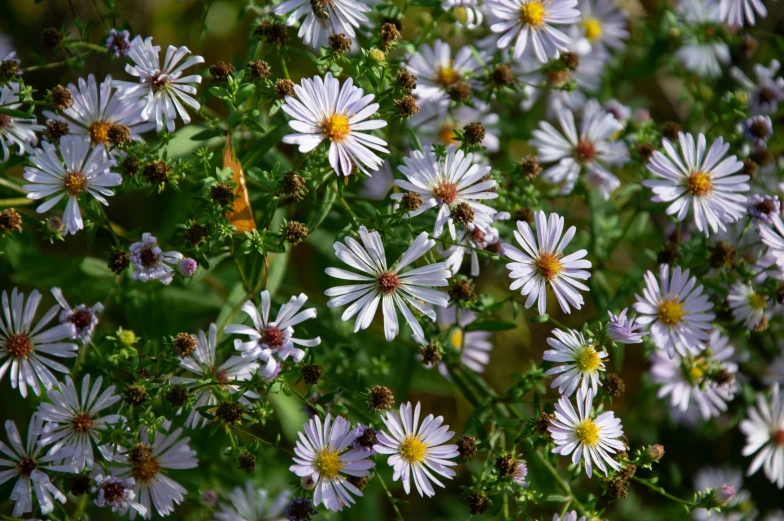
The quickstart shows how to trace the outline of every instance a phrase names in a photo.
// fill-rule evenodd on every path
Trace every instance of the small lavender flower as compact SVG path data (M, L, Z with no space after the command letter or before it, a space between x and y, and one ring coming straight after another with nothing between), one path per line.
M159 280L166 285L170 284L173 279L174 273L172 266L179 262L184 256L178 252L174 251L164 252L159 246L156 238L149 233L143 233L142 237L142 241L131 244L129 248L131 261L134 265L134 271L131 275L132 280L140 280L144 282L151 280Z
M636 323L636 317L630 319L626 317L629 308L625 308L617 317L608 311L610 318L607 329L609 337L615 342L626 344L642 343L642 337L647 333L638 330L645 326Z
M95 476L95 486L92 487L92 492L97 493L97 497L93 502L99 507L110 507L113 512L118 512L124 515L131 507L143 517L147 515L147 508L135 500L136 496L133 490L135 483L133 478L120 479L115 477L105 476L99 474Z
M734 486L730 484L724 483L723 485L717 488L715 492L716 496L716 500L722 505L727 505L732 498L736 495L736 490Z
M770 117L766 115L758 115L743 121L742 126L744 135L756 149L764 149L768 140L771 136L773 132L772 122Z
M184 258L179 261L177 266L180 274L185 277L191 277L196 273L198 266L197 262L191 258Z
M517 465L512 479L514 482L523 487L527 487L528 485L526 480L528 472L528 469L526 463L521 461Z
M318 511L314 509L310 500L306 498L293 497L285 508L284 513L288 521L309 521L314 516L318 514Z
M373 427L357 424L356 428L357 432L357 435L351 445L352 449L362 450L364 452L371 454L375 454L373 447L377 440L376 436L377 432Z
M106 48L113 52L115 57L118 58L124 57L129 54L131 45L130 42L130 33L126 30L119 31L113 28L110 31L105 44Z
M217 491L210 489L201 493L200 499L200 503L204 506L209 507L213 507L216 505L218 498Z
M761 222L771 226L775 217L781 215L781 205L778 196L774 196L754 194L749 198L748 211L755 224Z

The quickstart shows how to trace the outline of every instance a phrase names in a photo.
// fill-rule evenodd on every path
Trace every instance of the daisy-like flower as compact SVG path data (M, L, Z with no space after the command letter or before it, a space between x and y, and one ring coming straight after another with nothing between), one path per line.
M746 197L742 192L749 191L749 175L731 175L743 169L743 163L733 155L722 160L729 150L729 146L720 136L706 152L706 137L699 133L696 144L693 134L680 132L679 139L681 152L680 156L669 140L665 138L661 141L667 156L656 150L647 165L649 170L660 179L648 180L643 181L643 185L651 188L654 194L652 201L671 203L667 210L667 215L673 215L680 221L684 220L692 206L696 227L708 237L710 229L714 232L727 229L725 223L736 221L745 214Z
M33 166L25 167L23 177L30 183L22 186L28 193L27 198L36 200L54 196L36 208L38 213L45 213L57 204L63 197L68 197L63 217L63 235L74 234L84 227L79 206L79 197L85 193L90 195L105 206L109 206L105 196L111 196L115 194L109 187L118 186L123 182L120 174L109 172L110 168L116 164L115 160L107 157L101 147L91 148L90 137L68 135L61 138L59 147L62 158L53 144L46 142L42 143L42 149L36 149L29 158Z
M228 496L229 503L220 503L218 512L213 513L214 521L256 521L260 520L271 521L284 521L284 510L290 498L290 493L286 491L280 492L271 502L269 494L266 490L257 488L249 479L245 484L244 489L236 486Z
M60 472L73 473L77 471L72 465L54 464L62 459L61 454L41 456L44 445L39 438L43 423L37 414L33 414L28 427L26 443L23 444L20 434L14 422L7 419L4 424L10 446L0 443L0 452L4 453L0 461L0 469L7 468L0 471L0 485L14 478L17 479L9 499L15 502L12 516L17 518L26 513L32 512L34 504L33 490L42 514L47 515L54 510L54 500L65 503L66 497L50 480L46 472Z
M753 27L756 22L756 15L764 19L767 15L767 11L762 0L718 0L721 20L727 23L728 26L737 28L743 27L746 22Z
M377 453L390 455L386 463L393 468L393 481L401 480L406 494L410 494L412 477L418 493L432 498L435 493L431 482L445 489L434 473L451 480L456 473L448 467L457 465L455 461L449 461L459 455L458 446L453 444L443 445L454 437L454 432L449 431L449 425L443 425L444 417L430 414L419 424L421 404L417 403L414 409L409 401L399 407L399 415L391 410L381 417L388 431L378 432L378 442L374 447Z
M112 52L117 59L128 55L131 49L130 34L128 30L118 30L113 27L110 31L105 43L106 48Z
M464 105L444 111L449 106L443 103L426 103L421 106L419 111L409 122L410 127L414 129L422 145L426 149L435 144L460 146L461 142L456 139L455 129L462 129L471 122L481 121L486 130L485 136L480 144L490 153L497 152L500 148L499 129L497 128L500 118L498 114L491 112L491 105L475 98L472 106Z
M73 308L68 303L64 297L60 288L52 288L51 292L55 299L62 309L58 320L62 323L71 322L75 327L75 339L79 339L84 346L90 343L92 334L98 322L97 314L103 310L103 304L97 303L91 307L81 304Z
M440 7L445 11L452 11L453 15L457 21L463 25L468 29L474 29L480 26L483 20L483 14L480 6L478 0L443 0Z
M466 255L470 256L471 267L470 271L471 277L477 277L480 273L478 250L498 251L500 247L500 233L495 227L483 227L474 223L470 223L465 226L465 230L461 230L457 232L456 244L449 247L445 250L439 250L439 254L442 258L446 258L447 267L454 273L459 273ZM506 220L512 216L507 212L498 212L493 217L493 221Z
M421 103L439 103L448 102L450 88L461 82L467 82L475 90L480 87L480 82L470 77L482 69L482 65L477 59L474 50L467 46L462 47L453 58L450 44L438 39L432 45L424 44L409 58L405 66L417 79L417 83L414 93Z
M766 477L780 489L784 488L784 432L784 401L780 395L778 382L772 386L770 400L768 401L763 393L758 393L756 407L750 407L747 411L747 418L741 421L740 426L741 431L746 435L746 444L742 452L743 456L748 456L757 453L748 470L747 475L752 475L762 467Z
M559 375L551 384L551 388L557 388L562 395L569 397L579 388L585 392L589 387L595 396L601 383L599 379L599 373L606 370L604 360L609 356L605 350L598 351L595 344L590 340L586 340L582 333L571 329L566 331L555 329L552 334L556 337L547 339L548 345L553 348L545 351L542 358L546 361L561 363L545 372L549 375Z
M356 29L371 23L365 13L371 12L371 8L368 3L355 0L285 0L274 8L274 14L278 16L289 15L285 23L290 26L295 25L299 19L305 16L305 21L301 24L298 34L304 44L316 49L320 46L327 44L329 36L333 34L343 34L347 37L352 39L356 38Z
M401 274L401 270L423 256L434 247L435 241L428 238L427 232L422 232L391 268L387 266L385 249L378 231L369 232L364 225L358 230L361 243L351 237L346 237L345 244L336 241L333 245L336 257L361 273L332 267L326 268L326 274L336 278L359 282L355 284L335 287L324 292L331 298L326 305L331 308L351 303L340 318L345 321L357 315L354 328L355 332L369 327L380 303L383 311L385 337L390 342L398 335L399 327L396 308L402 313L413 332L413 338L424 343L424 333L409 305L432 320L436 320L436 314L431 305L445 307L448 303L448 295L428 287L446 287L451 273L443 262L423 266Z
M727 403L733 400L737 387L734 377L738 368L737 364L731 360L734 353L734 347L729 344L729 339L714 330L711 334L708 343L709 348L697 355L675 356L671 358L662 351L655 351L651 357L651 373L653 382L660 386L657 394L658 398L670 397L670 405L683 413L696 406L704 420L718 416L727 409Z
M29 118L20 118L3 113L0 116L0 163L8 160L10 156L10 148L16 146L18 155L31 154L38 139L35 133L44 130L43 126L36 124L36 119L34 115ZM0 87L0 106L13 110L20 110L22 106L19 102L19 83L14 82Z
M773 224L774 217L781 214L781 204L777 195L774 196L754 194L749 198L748 205L748 212L755 224L762 223L769 225Z
M578 389L577 394L577 412L573 407L568 397L562 395L555 405L555 418L549 429L556 446L552 449L553 453L565 456L571 455L572 464L577 464L582 459L588 476L592 477L594 465L606 475L608 474L607 466L619 471L620 465L611 456L625 450L625 445L619 440L623 435L621 420L615 417L612 411L604 412L593 420L592 415L592 401L595 395L591 389Z
M765 224L760 224L759 228L759 232L763 242L769 248L769 252L774 256L776 265L784 268L784 222L779 215L772 215L772 226Z
M609 199L611 193L620 186L620 180L605 167L612 165L621 165L629 159L625 143L611 141L612 136L623 129L623 125L613 115L606 111L595 100L591 100L585 105L579 133L578 133L572 111L564 107L557 108L556 112L562 132L557 131L551 124L545 121L540 122L540 129L534 130L531 144L537 148L539 158L543 163L558 162L547 169L541 175L548 181L555 184L562 183L561 194L568 194L572 192L581 172L586 174L585 178L589 185L600 187L605 199Z
M588 287L576 279L587 280L592 275L587 270L591 268L591 262L583 258L588 254L585 248L564 257L564 251L576 233L576 228L572 225L563 236L564 218L555 213L546 216L543 211L536 211L535 216L537 237L533 235L530 224L519 220L514 236L523 251L509 244L502 244L502 253L513 260L505 266L510 270L509 276L514 280L510 286L511 291L520 289L522 295L527 296L525 307L529 308L538 301L538 314L545 314L547 301L546 290L548 284L553 291L563 312L570 313L572 307L579 310L585 302L578 290L589 291Z
M777 76L780 69L780 61L773 59L768 67L758 64L754 64L753 71L756 79L756 83L743 73L738 67L730 68L730 74L743 88L749 95L749 106L754 114L772 114L776 112L779 102L784 99L784 78Z
M581 18L578 27L581 32L581 37L585 39L589 47L588 52L595 52L605 58L609 57L611 51L623 51L626 41L630 35L627 29L627 16L625 12L619 9L613 0L579 0L578 8L581 14Z
M765 149L768 140L773 133L773 125L771 119L768 115L764 115L760 114L744 121L741 126L745 137L752 145L756 149Z
M161 132L165 126L168 132L174 132L177 114L185 124L190 123L190 117L182 103L195 110L200 110L200 104L192 97L197 92L192 83L200 84L202 79L198 74L183 76L184 70L196 64L205 62L202 56L193 56L180 63L191 51L185 46L177 48L169 45L162 68L159 60L160 46L152 46L152 36L143 40L138 34L133 40L128 55L136 65L126 65L125 69L128 74L139 78L139 83L115 80L111 83L118 89L118 95L121 100L143 100L141 115L142 120L155 122L157 132Z
M213 323L209 326L208 336L201 330L196 338L196 346L191 355L180 359L180 366L196 377L171 377L170 382L175 385L182 385L188 388L196 386L200 381L209 380L220 382L220 386L232 394L238 392L239 388L233 382L250 380L259 366L252 360L248 360L240 356L232 356L222 364L218 365L216 359L217 335L217 326ZM195 403L185 423L185 428L196 428L205 426L209 420L200 414L199 408L216 406L218 402L216 395L216 386L211 385L198 388L194 397ZM248 398L258 398L253 392L247 392L244 396ZM249 406L248 399L241 398L242 402ZM181 408L176 414L181 414Z
M453 328L449 338L449 343L460 352L460 364L477 373L483 374L490 359L490 352L494 348L490 339L493 333L486 331L466 331L466 327L477 319L473 312L466 310L461 310L458 318L456 305L452 305L446 308L437 310L439 328L443 330ZM440 363L438 367L439 371L444 377L448 377L448 371L445 363Z
M690 270L682 271L680 267L675 267L670 278L670 267L666 264L661 264L658 282L653 272L647 270L645 277L646 287L643 291L643 296L638 295L634 308L638 312L637 320L638 324L647 325L656 347L667 351L670 357L674 357L676 352L683 356L691 353L695 354L705 348L704 342L709 339L709 331L713 330L710 323L714 318L713 305L703 293L703 286L698 286L696 277L689 277Z
M305 351L294 346L315 347L321 343L320 337L309 339L293 338L294 326L317 316L316 308L310 308L300 312L308 298L303 292L297 297L292 296L288 302L280 308L274 321L269 321L269 316L271 301L269 291L265 290L261 292L261 315L252 301L246 301L241 309L249 315L253 323L253 327L246 326L241 324L231 324L225 327L225 333L245 335L249 337L248 341L235 340L235 349L241 352L243 358L257 359L264 365L263 376L268 376L274 372L278 366L277 360L285 360L290 357L297 363L301 362L305 355Z
M65 373L69 372L65 366L52 360L48 356L67 358L77 357L77 344L62 341L75 337L75 328L73 323L64 323L45 329L61 308L56 304L45 314L33 329L33 320L42 296L36 289L31 293L25 306L24 294L13 288L10 297L5 290L2 294L2 313L0 320L0 379L10 370L11 387L18 388L22 396L26 398L28 385L36 395L40 395L41 385L47 390L52 389L58 382L50 370Z
M563 518L557 513L553 515L552 521L586 521L586 516L581 516L578 520L578 515L576 511L572 511L564 514Z
M131 508L143 517L147 515L147 509L142 505L136 501L136 495L133 490L136 481L131 477L124 479L107 476L99 473L94 476L95 485L90 490L97 495L94 503L99 507L110 507L113 512L117 512L123 515Z
M488 229L492 224L496 210L479 201L497 198L498 194L494 190L497 181L484 179L492 168L488 166L480 166L474 162L474 154L470 153L466 154L451 144L443 159L439 159L431 148L425 153L416 150L403 159L404 165L399 166L399 171L406 176L407 180L396 180L395 185L402 189L420 195L422 203L417 210L409 212L408 216L415 217L433 208L438 208L432 236L440 238L447 224L452 241L456 239L455 220L465 226L471 223ZM404 193L392 193L391 198L396 201L403 199Z
M338 175L349 176L355 166L370 177L368 170L377 171L384 161L375 152L388 153L386 141L362 131L368 131L385 127L387 122L380 119L367 119L379 110L379 104L370 102L375 98L372 94L365 95L364 90L354 85L351 77L342 84L328 72L324 79L317 76L312 79L303 79L301 84L294 87L296 98L287 95L281 109L293 118L288 125L298 133L284 136L283 142L298 145L299 151L305 153L314 149L326 139L330 142L329 153L329 163Z
M684 35L684 45L676 51L675 57L687 71L694 73L701 77L712 78L720 76L723 72L725 67L730 61L730 54L728 46L720 38L711 38L706 41L698 38L693 35ZM676 12L685 22L695 27L707 25L716 25L719 21L719 6L714 2L707 2L703 0L681 0L676 7Z
M310 476L316 484L314 494L314 504L317 506L323 503L326 508L332 511L340 511L346 506L350 507L355 501L351 494L362 497L363 493L347 480L344 475L362 478L368 476L376 463L369 459L370 452L349 448L358 434L357 428L352 430L349 422L341 416L336 417L333 423L329 413L322 424L320 417L311 418L303 427L304 432L298 432L299 439L296 443L293 460L295 464L290 467L291 471L300 477Z
M642 342L642 338L647 332L638 330L644 328L644 324L639 324L636 317L632 318L627 317L628 308L626 308L617 316L608 310L610 319L608 323L607 330L608 335L612 341L624 344L633 344Z
M763 322L767 325L767 318L766 311L768 307L768 299L762 294L755 291L751 285L740 282L736 282L732 287L727 298L729 306L732 311L734 319L738 322L743 322L745 327L751 330L759 327Z
M726 508L719 512L713 511L703 508L697 508L692 513L692 518L696 521L741 521L745 519L755 520L759 512L753 506L751 493L743 488L743 475L741 471L733 468L717 468L708 466L701 468L694 477L694 492L703 492L710 489L719 489L724 486L731 487L735 492L726 504Z
M520 486L527 487L528 483L526 479L528 474L528 469L526 463L523 461L519 461L516 466L515 471L511 479Z
M71 377L67 375L64 383L60 383L58 389L48 391L47 396L52 403L41 403L38 412L41 419L47 424L41 435L41 443L45 445L55 444L49 449L49 455L64 451L71 453L70 460L77 471L92 468L94 461L93 443L105 459L111 459L112 452L108 445L99 445L102 432L109 426L125 420L122 416L115 414L101 415L100 413L120 400L120 396L114 394L115 386L111 385L101 392L102 376L98 376L91 388L91 379L89 374L83 378L81 386L81 395L77 390Z
M113 476L122 480L132 476L135 480L133 491L139 502L145 509L145 513L139 512L145 520L151 518L153 505L159 516L166 516L172 513L176 505L181 503L188 491L162 471L166 470L187 469L198 467L196 453L188 445L190 438L179 439L182 428L170 431L170 421L165 421L162 426L164 432L156 431L152 440L147 426L142 426L140 432L141 441L129 449L127 453L116 455L115 460L122 466L110 469ZM134 518L139 510L130 510L130 519Z
M101 145L116 158L117 152L112 151L111 130L126 127L129 131L129 139L137 141L141 140L140 133L153 129L156 124L143 120L142 113L145 103L141 100L122 99L112 93L112 79L109 75L98 87L94 76L90 74L86 82L82 77L78 81L78 85L69 84L68 87L72 94L73 104L58 115L50 111L43 111L49 122L53 120L65 122L68 126L70 134L81 136L88 135L92 146Z
M183 256L181 253L174 251L163 252L161 248L158 246L157 239L149 233L143 233L142 237L142 241L133 243L129 248L130 254L130 260L134 266L134 270L130 277L134 280L138 280L145 282L152 280L159 280L165 285L171 284L175 272L173 268Z
M764 384L770 386L777 382L784 385L784 355L780 355L773 360L765 369L765 373L763 379Z
M496 33L503 33L496 44L499 49L504 49L514 45L513 57L518 60L526 50L529 39L535 55L540 62L545 63L551 58L557 58L560 51L566 51L572 39L554 26L554 24L563 25L576 24L580 19L580 11L576 8L579 0L486 0L484 4L499 21L491 26L491 30Z

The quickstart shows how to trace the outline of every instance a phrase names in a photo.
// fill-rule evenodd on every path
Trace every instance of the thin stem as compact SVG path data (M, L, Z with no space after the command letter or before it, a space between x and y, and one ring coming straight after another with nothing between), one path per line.
M541 455L537 450L531 451L540 463L547 468L547 469L555 479L562 490L570 497L570 501L574 503L578 511L582 514L586 515L586 509L578 499L573 494L569 485L546 458Z
M631 479L642 484L666 498L667 498L679 504L693 509L695 503L684 500L666 492L662 487L659 487L651 483L647 480L634 476L633 475Z
M236 432L244 434L253 438L263 444L273 448L284 453L288 455L294 456L295 454L292 450L281 447L259 437L252 433L236 428L231 428Z
M397 517L398 521L405 521L398 507L394 498L388 488L385 482L379 473L377 473L376 476L383 488L390 502Z

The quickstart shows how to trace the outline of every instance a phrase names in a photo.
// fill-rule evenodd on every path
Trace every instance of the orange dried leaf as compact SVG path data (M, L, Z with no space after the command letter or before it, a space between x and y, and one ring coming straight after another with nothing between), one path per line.
M233 173L232 179L236 183L235 192L235 198L232 212L227 213L227 217L232 225L236 227L237 232L248 232L256 228L256 224L254 220L250 204L248 192L241 164L234 155L231 143L231 137L229 134L226 141L223 152L223 168L231 168Z

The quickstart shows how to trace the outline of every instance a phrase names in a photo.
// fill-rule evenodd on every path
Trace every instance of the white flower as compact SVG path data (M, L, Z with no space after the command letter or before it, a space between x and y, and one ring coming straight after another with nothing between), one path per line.
M500 247L500 235L498 230L493 226L485 227L472 223L465 225L465 230L457 230L456 244L450 246L444 250L438 249L441 258L446 258L447 266L452 273L459 273L465 256L469 254L471 264L470 273L472 277L477 277L480 273L479 259L477 250L491 250L498 251ZM506 220L512 216L507 212L499 212L493 215L493 221Z
M779 103L784 97L784 78L776 76L780 69L780 61L773 59L768 67L758 64L754 65L753 70L757 81L753 83L738 67L730 68L730 74L744 89L749 95L749 106L754 114L772 114L776 112Z
M719 512L701 508L696 509L692 511L692 518L696 521L733 521L754 520L759 513L753 506L751 493L743 488L743 476L741 471L733 468L717 468L708 466L700 469L694 477L694 486L695 492L701 492L711 489L715 489L727 484L736 490L734 495L727 504L727 508Z
M748 25L754 26L756 21L755 13L761 18L767 17L767 11L762 0L719 0L720 19L726 22L729 27L740 27L744 26L744 22L748 22Z
M667 156L656 150L647 166L652 173L661 179L643 181L643 185L651 188L654 194L652 201L671 203L667 210L667 215L673 215L680 221L684 220L689 212L689 207L693 207L695 224L699 230L709 236L709 229L715 232L726 229L725 223L736 221L746 213L746 196L741 193L749 190L749 175L732 175L743 168L743 164L734 155L722 160L729 149L729 145L720 137L714 142L706 154L706 137L700 133L696 143L692 134L679 132L680 156L669 140L665 138L661 141Z
M625 42L630 35L627 29L627 14L618 7L615 1L609 0L579 0L578 8L581 14L581 18L578 26L581 31L581 36L589 43L591 53L596 53L605 59L610 57L610 50L621 51L625 48Z
M747 475L752 475L762 467L766 477L780 489L784 488L784 402L780 395L778 382L772 386L770 401L766 400L764 393L758 393L756 407L747 408L747 418L741 421L740 426L741 431L746 435L746 444L742 452L743 457L757 453L748 470Z
M281 17L290 13L285 23L290 26L295 25L302 16L306 14L305 21L301 24L298 35L302 39L304 44L316 49L320 46L327 44L329 36L333 34L343 34L347 37L352 39L356 38L356 29L371 22L365 14L371 11L367 1L363 2L355 0L285 0L274 8L274 14Z
M50 480L46 472L62 472L73 473L77 470L71 465L54 464L53 462L63 458L59 455L40 456L43 446L38 435L43 425L37 414L33 414L28 427L26 443L24 444L15 423L7 419L4 424L10 447L0 442L0 452L4 453L0 461L0 468L8 468L0 472L0 485L12 479L17 478L9 499L15 502L12 517L17 518L26 513L32 512L34 504L33 490L42 514L47 515L54 510L54 500L65 503L66 497Z
M579 0L486 0L485 5L493 15L502 20L490 26L493 32L503 34L496 44L499 49L509 48L514 40L514 56L517 60L525 53L529 38L534 53L539 61L543 63L559 56L559 51L566 51L572 39L552 25L554 24L576 24L580 19L580 13L576 8Z
M760 326L763 321L767 321L766 310L768 306L768 301L764 294L756 292L751 285L748 285L741 282L736 282L732 287L727 298L729 306L732 311L734 319L739 322L743 322L745 327L751 330Z
M551 287L564 313L570 313L570 306L580 310L585 301L577 290L589 291L589 287L575 279L587 280L592 275L586 270L592 267L591 262L584 259L588 252L583 249L564 257L564 251L576 233L576 227L570 227L563 236L564 218L553 212L547 217L543 211L536 211L535 216L537 236L535 238L528 223L518 221L514 236L524 252L509 244L502 244L502 253L513 260L505 266L510 270L509 278L515 279L509 288L514 291L519 288L522 295L527 296L525 307L529 308L538 301L538 314L546 314L546 287Z
M135 242L129 247L130 259L134 266L134 270L130 277L134 280L138 280L145 282L152 280L159 280L165 285L171 284L175 272L173 268L183 256L181 253L174 251L163 252L161 248L158 246L157 239L149 233L143 233L141 242Z
M164 432L154 432L154 438L150 444L151 434L146 426L142 426L140 432L141 442L134 445L127 453L117 455L115 459L123 466L110 469L113 476L122 479L133 476L135 480L133 491L146 512L142 512L136 509L130 511L130 518L134 519L138 511L146 520L151 518L153 505L159 516L166 516L172 513L176 505L184 500L187 490L161 471L164 470L197 468L196 452L187 445L190 438L178 439L183 430L180 428L170 432L170 421L165 421L162 425Z
M268 491L256 487L251 480L247 480L244 489L236 486L228 496L229 503L219 503L219 511L213 514L214 521L285 521L283 513L290 496L288 492L284 491L280 493L270 502Z
M694 34L686 34L684 38L684 45L676 51L675 56L685 69L702 77L711 78L720 76L731 59L728 46L721 39L711 39L707 41L696 38ZM696 27L719 22L719 8L717 4L703 0L681 0L676 7L676 12L687 24Z
M651 357L651 374L653 382L660 386L657 393L658 398L670 397L671 406L685 413L695 405L704 420L718 416L727 409L727 403L733 400L737 387L734 376L739 366L731 360L735 348L729 344L729 339L714 330L711 334L708 344L709 348L697 355L675 356L671 358L662 351L655 351Z
M209 336L205 335L204 331L199 331L196 341L196 346L191 355L180 359L180 366L196 377L171 377L170 382L175 385L182 385L187 388L198 387L195 393L195 403L185 423L185 428L196 428L205 426L209 420L198 411L199 408L216 406L218 402L216 395L217 389L215 385L198 386L199 382L206 380L212 380L220 383L220 387L232 394L239 392L239 387L231 382L250 380L258 368L258 364L239 356L232 356L221 365L217 365L216 357L217 335L217 327L213 322L209 328ZM256 394L249 391L243 395L249 398L259 398ZM246 399L241 397L240 401L246 404L251 403ZM176 414L181 414L181 408Z
M323 503L326 508L333 511L341 511L345 505L349 507L356 502L351 495L363 496L362 492L349 482L344 476L367 477L375 464L370 458L370 452L349 448L358 434L357 428L352 430L348 421L340 416L336 417L333 424L329 413L322 424L320 417L310 419L298 434L299 438L295 447L294 464L289 469L299 477L311 476L316 483L313 502L317 506Z
M586 521L586 517L582 516L578 519L578 515L576 511L572 511L567 513L561 518L557 513L553 515L552 521Z
M457 83L466 82L475 90L480 89L481 83L471 77L482 70L482 65L477 59L474 50L468 46L462 47L453 58L450 45L440 39L436 39L432 46L424 44L410 56L405 66L417 79L416 87L413 92L421 104L429 103L448 104L450 88Z
M103 310L103 305L100 303L95 303L91 308L82 303L73 309L65 299L60 288L52 288L51 292L54 297L62 309L59 318L60 323L71 322L75 328L75 339L79 339L85 345L90 344L92 334L98 322L97 314Z
M528 469L526 463L523 461L519 461L516 466L515 471L511 479L520 486L525 487L529 486L526 480L528 473Z
M182 76L184 70L196 64L205 62L202 56L193 56L180 63L191 51L186 47L168 47L162 69L159 60L160 46L152 46L152 36L143 40L138 34L131 43L131 48L128 55L136 65L126 65L125 69L128 74L139 78L139 83L114 80L111 84L118 89L119 99L144 100L141 116L144 121L155 121L157 132L161 132L165 126L170 133L175 130L175 121L178 114L185 125L191 122L183 103L196 110L200 110L200 104L192 96L196 94L196 88L189 84L201 82L202 78L198 75Z
M431 148L425 153L416 150L403 159L404 163L398 169L406 176L407 180L396 180L394 184L400 188L421 195L422 203L418 209L407 213L411 217L417 216L433 208L438 208L432 235L436 238L440 237L444 230L444 225L448 225L451 240L456 240L455 220L462 220L465 225L471 223L487 228L492 224L496 210L479 201L497 198L498 194L492 190L496 187L496 180L485 180L485 176L491 171L491 166L481 166L474 163L474 154L470 153L466 154L451 144L444 158L439 159ZM404 193L393 193L390 198L399 202L403 197Z
M770 386L777 382L784 385L784 355L778 355L765 369L765 373L763 379L763 384Z
M358 193L364 197L375 200L384 200L391 189L393 189L395 177L389 162L385 162L373 176L368 178L363 179L361 187Z
M698 286L696 277L689 278L689 270L682 271L680 267L675 267L670 279L670 267L663 263L660 267L659 282L649 269L644 276L646 284L642 298L639 294L633 308L638 312L637 323L649 326L649 331L657 348L667 351L670 357L674 357L676 350L682 357L690 353L695 354L705 348L704 342L709 339L709 331L713 329L710 323L715 317L712 304L703 292L703 286Z
M554 349L544 351L543 358L546 361L561 363L545 372L549 375L559 375L551 384L551 388L557 388L562 395L569 397L579 388L585 392L589 387L595 396L600 384L599 373L605 371L604 359L609 356L604 350L597 351L596 346L592 341L586 340L581 332L574 330L563 331L559 329L553 329L554 338L547 338L547 344Z
M451 460L459 455L457 444L443 445L454 436L448 425L443 425L444 417L430 414L419 424L421 405L419 401L414 409L409 402L400 406L400 416L391 410L381 417L388 431L378 432L378 443L373 447L377 453L390 455L386 462L393 468L393 481L402 480L405 493L410 495L412 474L418 494L432 497L435 493L431 482L443 488L445 487L432 473L451 479L456 473L448 467L457 465Z
M38 140L35 133L44 129L41 125L36 124L36 119L34 115L29 118L20 118L0 113L0 144L1 148L0 163L8 160L10 156L10 147L16 146L18 155L30 154ZM20 110L22 105L18 103L19 83L14 82L0 87L0 106L12 110Z
M117 512L123 515L131 508L133 509L144 517L148 510L142 505L136 501L136 495L133 490L136 481L131 477L124 479L120 479L97 473L94 477L95 484L90 491L97 493L97 497L93 502L99 507L110 506L113 512Z
M281 109L294 119L289 122L289 126L297 132L283 137L283 142L298 145L300 152L306 153L314 149L325 139L330 142L329 153L329 163L338 175L349 176L355 166L367 175L371 175L368 170L377 171L384 161L373 151L388 153L386 141L362 131L367 131L385 127L387 122L380 119L367 119L379 110L378 103L370 103L374 98L373 94L365 94L363 89L354 86L352 78L348 78L343 85L328 72L324 79L317 76L312 79L302 79L301 85L295 85L294 89L297 98L287 95Z
M476 316L472 311L460 310L458 321L456 304L446 308L437 310L439 328L443 330L453 328L448 340L453 348L460 352L460 364L477 373L484 373L486 367L490 360L490 351L494 348L490 339L493 333L486 331L466 331L466 327L475 321ZM438 367L439 371L444 377L448 377L448 371L445 363L439 363Z
M23 177L30 183L22 186L28 193L27 198L36 200L54 196L37 208L38 213L47 212L64 197L68 198L63 218L64 235L76 233L84 227L78 201L81 194L86 193L92 196L104 206L109 206L104 196L111 196L115 194L109 187L122 185L122 178L120 174L108 172L110 168L116 164L115 160L108 158L101 147L91 149L90 138L86 136L63 136L60 140L60 150L62 161L55 146L47 142L42 143L42 149L37 148L29 158L33 166L25 167Z
M625 308L617 317L613 313L608 311L610 318L607 328L608 335L612 341L624 344L633 344L642 342L642 338L647 332L637 331L645 326L636 322L637 318L627 318L628 308Z
M142 113L145 104L143 100L122 99L112 94L112 79L109 74L98 88L94 76L90 74L86 83L83 78L79 78L78 85L68 84L73 100L73 106L62 111L60 115L46 110L44 114L49 121L54 120L67 122L70 134L81 136L88 135L93 146L101 145L116 157L117 151L112 148L113 144L110 140L110 130L113 125L122 125L130 129L130 139L137 141L141 140L140 133L153 129L156 124L143 120Z
M285 360L290 357L297 363L301 362L305 355L305 351L294 346L315 347L321 343L320 337L309 339L293 338L295 326L318 315L313 307L300 312L308 298L303 292L297 297L292 296L288 302L280 308L274 321L270 322L269 317L271 302L269 291L265 290L261 292L261 315L251 300L246 301L241 309L251 317L254 328L240 324L229 324L224 331L229 334L247 335L249 339L246 343L238 339L234 341L235 349L241 352L243 358L257 359L264 364L263 376L267 377L277 369L278 364L276 360Z
M614 174L607 170L606 165L620 165L628 160L628 152L623 142L612 142L611 137L623 129L623 125L613 115L606 111L595 100L591 100L585 105L579 133L571 110L560 106L556 111L562 132L558 132L549 122L541 121L539 129L534 130L531 144L537 148L539 158L543 163L557 162L557 164L546 169L541 176L553 184L563 183L560 194L571 194L581 172L586 174L585 180L589 185L600 187L604 198L609 199L610 194L620 186L620 182Z
M409 120L409 126L414 130L424 150L435 144L460 146L461 142L456 139L454 129L462 129L469 123L481 121L486 130L486 135L480 144L489 152L497 152L500 148L499 129L497 128L500 118L498 114L491 112L491 105L475 98L472 102L473 106L464 105L446 110L449 106L443 103L426 103L421 106L419 113Z
M769 252L773 255L776 264L784 269L784 222L779 215L772 216L772 227L762 222L759 227L759 232L763 243L769 248Z
M343 313L341 319L345 321L357 315L354 332L369 328L380 302L383 310L385 338L390 342L397 336L399 329L396 307L401 312L412 329L414 339L424 342L424 333L409 305L433 320L437 317L430 304L445 307L448 303L448 297L442 292L431 289L427 287L446 287L451 273L443 262L423 266L401 274L403 268L413 263L433 248L435 241L428 238L427 232L422 232L392 267L388 267L383 243L378 232L369 232L364 226L360 226L359 233L361 244L351 237L346 237L345 244L336 241L333 246L336 256L342 261L362 273L331 267L325 270L327 275L344 280L359 281L355 284L335 287L324 292L331 298L326 305L332 308L352 303Z
M479 4L478 0L443 0L440 7L445 11L451 10L456 20L468 29L474 29L478 27L482 24L483 18L482 10Z
M22 396L26 398L28 385L36 395L40 395L40 382L47 391L59 383L49 369L65 374L69 372L65 366L48 358L48 356L67 358L76 357L78 348L76 344L61 341L72 338L76 335L73 323L63 323L44 330L47 325L57 314L60 308L56 305L49 309L33 329L33 320L42 296L36 289L31 293L25 306L24 301L24 294L14 288L9 299L8 292L2 291L2 314L0 320L0 381L10 368L11 387L15 389L18 387Z
M556 446L552 449L553 453L565 456L571 455L572 464L578 464L582 458L588 476L592 477L593 466L598 467L604 474L609 475L606 465L615 470L620 470L620 465L611 456L625 450L625 445L617 439L624 435L620 419L615 417L613 411L607 411L592 419L592 401L594 394L592 390L578 389L577 394L577 412L567 397L562 395L555 405L555 419L549 429Z

